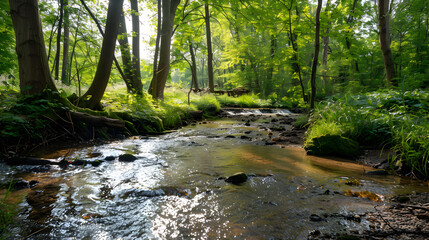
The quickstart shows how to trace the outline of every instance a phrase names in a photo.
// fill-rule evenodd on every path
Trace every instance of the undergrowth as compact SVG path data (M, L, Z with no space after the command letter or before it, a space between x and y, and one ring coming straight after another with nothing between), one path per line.
M385 90L359 95L349 95L339 98L333 98L317 105L312 114L310 121L310 127L306 137L306 143L317 137L328 134L339 135L355 140L362 146L366 147L387 148L391 148L395 154L391 159L391 166L404 171L408 171L420 178L429 179L429 124L428 120L429 114L429 93L422 91L416 91L401 92L393 90Z

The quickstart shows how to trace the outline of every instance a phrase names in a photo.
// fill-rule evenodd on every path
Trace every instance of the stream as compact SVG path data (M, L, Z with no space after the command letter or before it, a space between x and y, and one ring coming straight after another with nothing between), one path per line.
M294 147L266 146L262 140L268 138L269 131L258 121L245 124L234 117L220 120L200 123L161 136L135 137L98 146L85 147L78 149L66 149L44 155L45 158L57 158L68 153L67 159L103 160L108 156L113 156L115 160L103 162L100 166L72 166L66 167L21 166L13 167L0 163L0 183L19 178L39 181L38 186L12 192L7 199L19 203L19 214L6 239L122 239L306 239L314 230L329 234L368 230L370 224L365 218L365 212L374 211L374 206L387 205L388 201L375 202L365 198L352 197L343 195L346 190L367 191L378 194L381 200L393 195L409 193L413 191L427 191L427 184L391 175L381 176L364 174L374 169L357 164L352 161L307 156L302 148ZM238 172L245 172L249 178L244 184L236 185L225 182L223 178ZM130 163L119 161L117 157L125 153L134 154L138 159ZM293 114L287 111L273 113L251 112L271 118ZM351 186L344 183L356 179L361 185Z

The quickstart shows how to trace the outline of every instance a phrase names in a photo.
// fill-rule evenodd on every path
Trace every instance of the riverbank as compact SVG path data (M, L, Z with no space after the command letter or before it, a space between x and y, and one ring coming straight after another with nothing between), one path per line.
M254 110L231 108L226 108L220 111L221 118L233 120L234 131L229 134L206 135L203 131L202 133L206 138L227 139L238 139L240 141L262 146L271 145L276 145L282 148L302 148L304 134L306 130L296 125L296 120L301 116L300 112L291 113L286 110L260 109L252 109ZM423 222L427 220L421 217L427 213L421 211L425 206L425 198L413 198L421 194L414 194L409 197L412 201L400 203L413 206L410 208L421 207L416 214L403 214L394 207L397 203L395 201L396 197L390 198L384 203L373 211L369 211L359 215L359 218L365 221L371 222L372 229L365 231L361 229L357 230L349 229L347 235L356 239L366 238L364 236L370 236L374 239L382 239L382 234L392 236L392 239L406 239L407 236L412 237L424 236L426 229L421 227ZM335 232L322 231L316 229L309 234L309 239L342 239L339 237L344 236L344 232L337 236ZM194 139L193 141L184 143L186 147L193 147L200 148L206 145ZM191 125L199 126L212 125L211 120L203 120L202 122L196 123L191 123ZM88 147L101 144L104 142L88 142ZM367 161L366 164L373 165L377 159L375 158L371 161ZM89 158L96 156L97 151L90 152ZM329 217L324 218L321 213L320 216L327 221L334 221ZM219 133L227 130L223 128L216 128ZM385 222L386 220L396 231L392 230ZM297 190L306 192L304 184L302 188ZM67 155L67 151L63 151L61 156ZM402 228L405 221L407 224L407 228ZM363 170L361 174L366 174ZM401 222L396 220L401 218ZM318 213L313 211L311 214ZM357 198L356 201L362 201ZM336 194L332 194L334 198ZM345 197L341 193L341 197ZM348 217L344 214L344 218ZM402 234L398 234L401 230Z

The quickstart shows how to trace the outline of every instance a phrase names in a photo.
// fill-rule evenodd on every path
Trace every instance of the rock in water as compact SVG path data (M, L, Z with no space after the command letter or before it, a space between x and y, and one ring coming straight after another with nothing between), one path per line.
M131 162L137 159L138 158L131 154L123 154L119 156L119 161L127 162Z
M225 181L229 183L238 185L239 184L246 182L248 178L246 174L242 172L238 172L226 178Z

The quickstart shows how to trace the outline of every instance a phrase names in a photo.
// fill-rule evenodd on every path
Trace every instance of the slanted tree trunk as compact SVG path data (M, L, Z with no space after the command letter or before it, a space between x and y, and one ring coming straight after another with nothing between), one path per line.
M397 85L397 81L393 81L396 76L392 55L390 48L390 44L389 21L389 0L378 0L379 20L379 32L380 30L379 37L380 45L383 57L387 80L388 85L392 84Z
M43 35L41 22L37 0L9 0L11 14L16 40L16 48L18 59L19 68L20 88L21 93L25 95L40 94L45 89L57 90L50 74Z
M207 55L208 63L207 61L208 67L208 76L209 86L210 92L214 93L214 81L213 64L213 60L212 43L211 36L210 19L210 15L208 3L206 1L205 6L205 16L204 16L206 28L207 48Z
M100 102L103 96L109 80L115 49L117 35L120 22L120 18L122 10L123 0L110 0L109 3L106 24L105 32L103 40L99 63L98 64L94 79L89 89L82 97L84 100L86 97L90 97L88 101L78 101L84 106L93 109L101 109L101 105Z
M131 70L132 70L131 60L130 47L128 40L125 17L125 14L122 10L121 19L118 35L119 48L120 48L125 78L124 80L127 87L128 92L134 92L134 89Z
M137 0L130 0L132 13L132 27L133 31L132 40L132 69L133 83L134 91L137 93L141 94L143 86L141 81L140 62L140 27L139 18L138 5Z
M68 62L69 64L68 58L69 60L69 27L70 23L69 14L68 0L64 0L63 10L64 12L64 29L63 50L63 57L62 66L61 81L66 85L70 85L70 81L68 72L70 68Z
M63 22L63 9L64 1L62 0L60 0L60 14L58 26L57 37L57 44L55 60L55 73L54 77L57 81L59 78L59 67L60 61L61 43L62 24Z
M314 108L316 92L316 77L318 61L319 52L320 44L320 13L322 5L322 0L318 0L318 5L316 11L316 22L315 43L315 51L312 66L312 71L310 83L311 83L311 93L310 104L310 108Z
M164 99L164 90L170 68L170 55L171 39L174 21L175 13L180 0L162 0L162 22L160 46L160 57L156 74L155 82L152 81L152 96L157 99Z
M98 29L99 29L100 34L104 37L104 32L101 26L101 25L98 20L86 4L84 0L80 0L80 1L84 7L87 11L90 16L96 24ZM126 83L126 77L121 68L115 56L113 56L113 60L118 71L121 76ZM123 0L122 1L123 3Z

